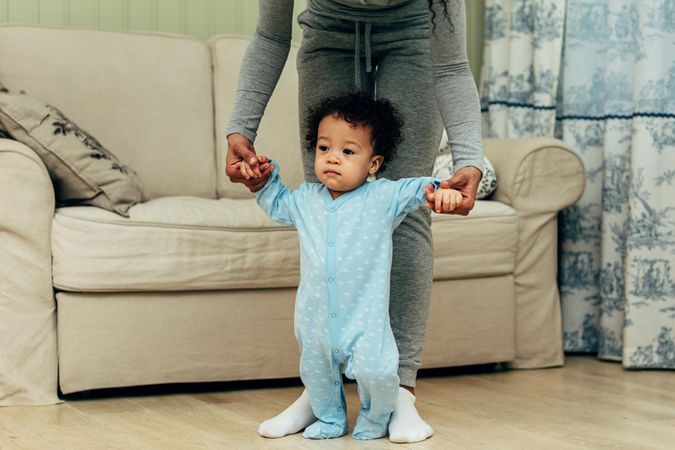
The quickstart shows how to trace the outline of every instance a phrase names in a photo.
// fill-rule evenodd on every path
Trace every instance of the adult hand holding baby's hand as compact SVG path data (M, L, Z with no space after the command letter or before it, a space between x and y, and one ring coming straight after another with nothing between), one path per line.
M423 187L427 200L426 207L431 209L438 213L450 213L456 209L461 204L463 197L461 192L453 189L445 189L443 188L435 189L433 184Z
M241 176L247 180L254 179L259 177L256 173L251 165L246 161L243 160L239 162L239 169ZM268 172L271 165L267 157L261 155L255 156L257 163L257 171L262 174ZM252 161L252 157L250 160ZM273 165L272 168L273 171Z
M452 213L467 216L474 206L476 194L482 177L482 173L478 168L471 166L466 166L457 170L451 178L442 182L440 188L449 188L461 192L462 196L462 200Z
M227 136L228 146L228 152L226 162L226 174L232 182L244 184L251 192L255 192L262 188L266 183L269 176L272 172L273 168L269 163L264 167L261 166L254 147L250 140L244 136L238 133L233 133ZM244 168L244 165L248 166L248 169Z

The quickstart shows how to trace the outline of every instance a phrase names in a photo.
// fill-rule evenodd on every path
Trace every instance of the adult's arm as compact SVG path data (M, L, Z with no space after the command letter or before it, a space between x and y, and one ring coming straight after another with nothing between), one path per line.
M431 31L430 42L434 82L439 108L452 150L454 170L456 174L462 167L473 166L484 172L481 130L480 104L476 86L471 73L466 50L466 39L465 0L447 0L448 17L446 18L442 2L438 0L434 0L429 14Z
M275 88L287 59L290 48L292 32L293 0L259 0L259 14L255 32L245 54L241 67L237 90L236 102L227 129L227 134L237 133L247 137L252 144L255 140L259 124L269 100Z

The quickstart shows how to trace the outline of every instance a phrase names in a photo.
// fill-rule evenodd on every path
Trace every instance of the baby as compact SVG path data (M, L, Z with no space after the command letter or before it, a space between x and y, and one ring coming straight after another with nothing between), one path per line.
M313 412L318 420L305 429L303 437L315 439L335 438L347 434L348 428L342 373L357 381L361 407L352 436L356 439L377 439L385 436L398 394L398 353L389 319L389 294L393 231L409 212L424 205L444 214L451 211L462 201L462 193L451 189L438 189L441 180L430 178L410 178L393 181L382 178L367 183L368 178L377 174L391 158L400 139L401 120L391 103L385 100L375 100L363 94L350 94L325 100L309 114L307 141L315 152L315 173L319 183L304 183L292 191L280 182L277 165L263 156L258 156L261 172L273 165L274 169L264 187L256 192L257 202L274 221L297 227L301 249L301 279L295 303L295 334L301 348L300 375L309 396ZM255 177L251 167L243 161L239 167L244 176Z

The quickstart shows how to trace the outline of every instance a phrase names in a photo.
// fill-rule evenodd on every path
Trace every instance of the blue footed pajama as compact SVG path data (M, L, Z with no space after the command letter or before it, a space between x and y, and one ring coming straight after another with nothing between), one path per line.
M301 279L296 298L294 324L295 334L301 348L300 376L309 394L313 412L319 420L305 429L303 437L318 439L340 437L348 433L346 406L341 374L343 369L347 377L357 381L361 407L353 433L355 439L374 439L384 437L398 394L398 351L389 320L389 295L392 252L392 233L409 212L421 207L425 202L423 187L432 183L438 186L441 180L428 177L402 179L395 181L380 179L343 194L333 200L327 188L319 183L304 183L292 191L280 182L278 164L274 162L275 168L264 188L256 193L258 203L272 219L281 224L295 226L299 234L301 257Z

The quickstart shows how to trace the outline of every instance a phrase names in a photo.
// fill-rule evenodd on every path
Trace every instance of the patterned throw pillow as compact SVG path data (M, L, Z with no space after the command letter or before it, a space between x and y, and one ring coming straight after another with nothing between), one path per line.
M46 165L53 183L58 206L73 204L89 204L113 211L127 217L129 208L142 200L142 189L137 174L131 169L123 165L110 151L105 148L92 136L72 122L57 109L41 101L26 95L16 95L0 91L0 127L9 137L24 144L35 151Z
M433 176L438 178L447 179L451 178L454 172L451 150L450 146L447 141L447 137L444 133L440 148L434 164ZM484 156L485 169L476 195L476 199L484 199L490 196L495 190L497 186L497 179L492 163Z

